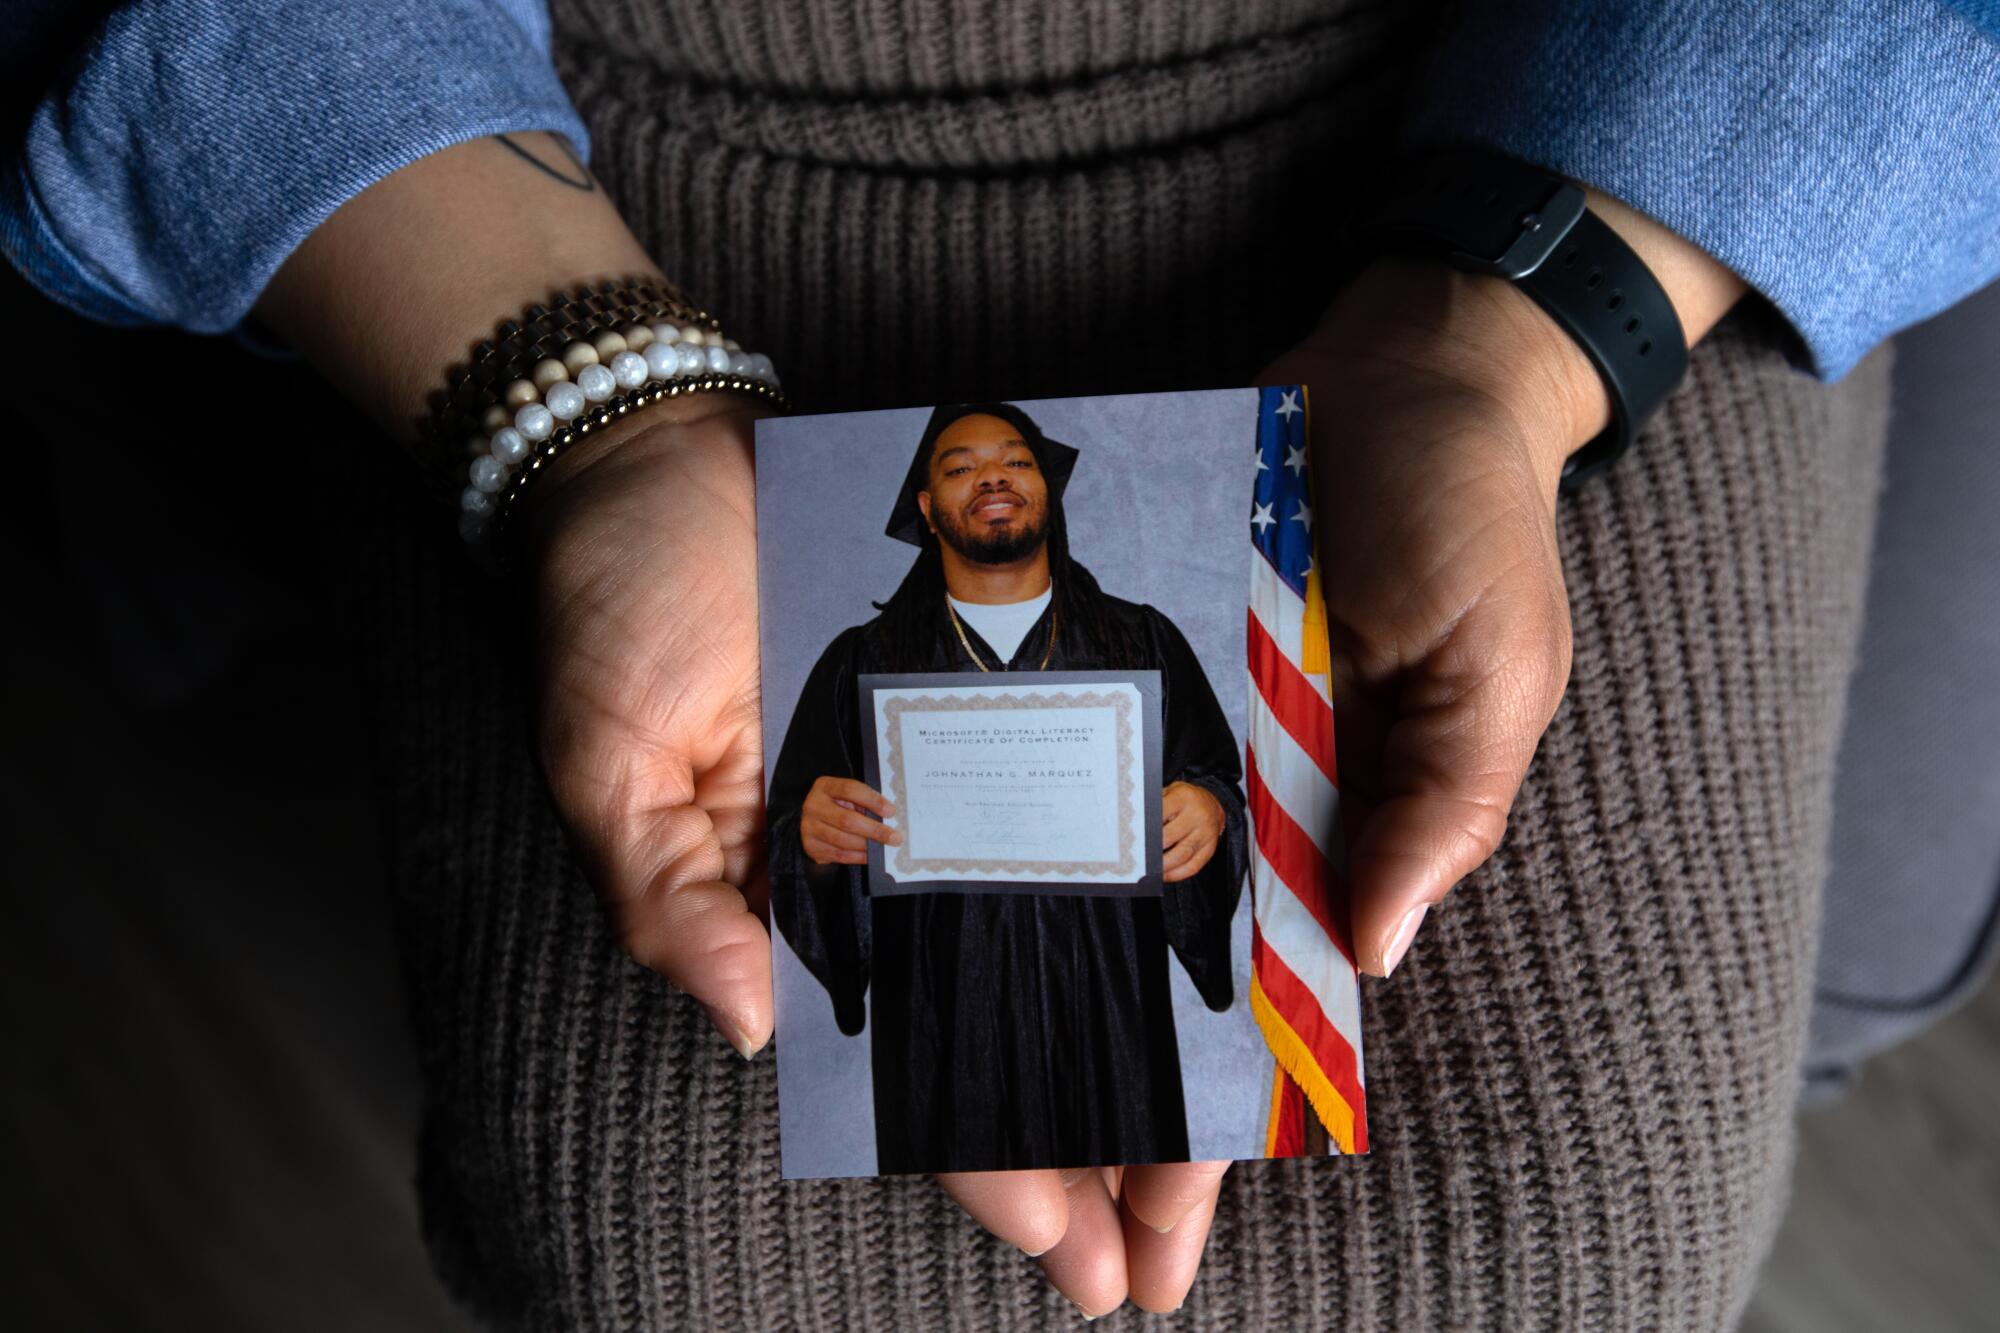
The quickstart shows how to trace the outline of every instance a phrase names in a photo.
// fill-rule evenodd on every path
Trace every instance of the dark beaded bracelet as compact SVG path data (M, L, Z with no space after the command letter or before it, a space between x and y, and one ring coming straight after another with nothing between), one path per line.
M509 387L528 378L535 366L548 358L560 359L564 350L576 342L588 342L604 333L665 320L720 335L719 323L664 279L643 276L604 281L554 293L547 302L530 305L519 318L502 320L493 338L475 343L467 360L447 369L444 386L429 397L430 412L421 427L423 453L443 493L456 493L474 438L492 434L491 413L502 408Z

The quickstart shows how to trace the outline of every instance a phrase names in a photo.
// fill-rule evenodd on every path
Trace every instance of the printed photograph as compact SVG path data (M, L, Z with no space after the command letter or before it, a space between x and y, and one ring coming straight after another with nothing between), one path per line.
M756 430L760 621L782 1156L787 1178L1104 1165L1367 1151L1358 999L1343 887L1325 622L1314 564L1304 388L1289 387L943 406L762 420Z

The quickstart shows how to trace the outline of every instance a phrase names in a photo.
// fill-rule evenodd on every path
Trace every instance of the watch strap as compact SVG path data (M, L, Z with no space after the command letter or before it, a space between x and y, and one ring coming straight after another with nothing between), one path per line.
M1560 176L1489 149L1455 148L1431 152L1400 165L1356 226L1354 240L1363 250L1391 246L1439 251L1457 268L1494 275L1515 283L1567 331L1601 373L1611 405L1611 424L1567 461L1561 484L1569 490L1625 453L1636 430L1678 385L1687 367L1686 339L1670 300L1652 272L1616 231L1587 209L1582 189Z

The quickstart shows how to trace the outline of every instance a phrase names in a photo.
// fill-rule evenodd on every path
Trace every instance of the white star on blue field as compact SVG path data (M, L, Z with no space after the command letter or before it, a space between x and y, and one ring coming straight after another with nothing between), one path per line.
M1250 520L1252 543L1286 584L1304 598L1313 555L1313 546L1303 388L1294 386L1260 389L1253 494Z

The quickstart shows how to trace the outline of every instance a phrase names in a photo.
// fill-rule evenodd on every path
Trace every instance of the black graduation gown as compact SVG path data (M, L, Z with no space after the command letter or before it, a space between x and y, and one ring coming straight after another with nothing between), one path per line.
M1112 613L1136 627L1163 679L1163 780L1199 783L1218 799L1227 815L1224 836L1205 869L1153 899L943 892L870 898L865 867L814 867L799 844L800 807L814 780L823 774L864 779L857 677L869 671L977 671L942 613L930 662L887 662L879 619L845 631L827 648L804 687L774 770L770 804L772 918L802 961L826 988L841 1031L854 1036L870 1025L878 1168L882 1172L989 1170L1186 1160L1189 1148L1168 970L1170 947L1211 1009L1224 1012L1233 1002L1229 934L1248 860L1239 748L1200 664L1178 628L1156 609L1108 597ZM1048 611L1023 639L1009 670L1036 670L1048 647ZM1065 632L1048 669L1098 669L1106 665L1074 651ZM990 666L998 655L966 625L973 646ZM872 1025L863 1006L872 990Z

